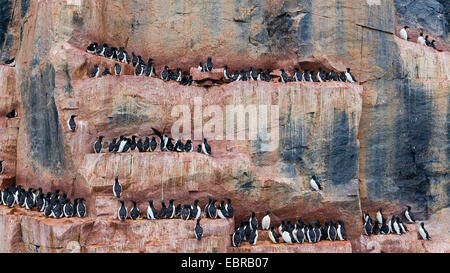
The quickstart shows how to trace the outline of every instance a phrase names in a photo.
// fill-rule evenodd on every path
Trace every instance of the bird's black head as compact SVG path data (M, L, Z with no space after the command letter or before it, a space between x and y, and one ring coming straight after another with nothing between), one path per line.
M194 199L194 203L196 206L199 202L199 200L197 198L195 201Z
M170 204L174 204L172 203L176 200L174 199L170 199L169 202Z
M424 223L422 221L420 224L422 227L423 228L424 227Z
M207 143L207 139L205 137L204 139L204 143Z
M209 203L213 202L212 201L212 197L210 196L208 196ZM200 146L200 145L199 144L199 146Z
M122 200L118 200L118 202L122 204L123 205L124 205L124 201ZM77 198L77 200L78 200L78 199Z
M408 211L412 209L411 208L408 204L407 207Z
M226 65L224 65L225 70L228 70L228 66Z
M153 205L153 200L150 200L148 201L149 205Z
M348 71L346 72L350 72L350 68L345 69Z
M78 116L76 115L71 115L71 119L73 119Z
M230 203L231 205L231 199L230 198L226 198L226 199L229 205Z
M283 220L281 220L281 225L284 225L285 223L285 221Z
M251 214L251 215L254 219L255 215L255 212L252 211Z
M266 212L266 215L269 215L270 213L270 211L268 209Z
M165 203L163 199L161 202L162 206L165 206Z
M135 207L136 205L136 201L135 200L131 200L131 202L132 202Z
M223 200L220 201L222 207L223 206L224 206L225 201Z
M283 72L286 70L283 69L279 69Z
M406 26L404 28L406 29L410 27Z
M423 32L422 33L421 31L420 36L423 36Z
M101 140L106 137L102 136L99 136L99 139Z
M202 219L198 218L197 220L197 224L200 224L200 220Z
M382 213L382 208L379 208L379 212Z
M300 70L296 67L294 67L294 70L297 72Z
M207 61L211 62L209 61L212 61L212 57L208 57L207 60Z

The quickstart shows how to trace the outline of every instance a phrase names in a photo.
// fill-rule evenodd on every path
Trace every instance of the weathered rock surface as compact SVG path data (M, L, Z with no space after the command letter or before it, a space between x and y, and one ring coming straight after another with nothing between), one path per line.
M234 220L210 219L203 219L201 222L204 232L202 240L198 242L193 232L196 222L177 219L168 219L151 221L144 219L133 221L129 220L122 222L116 219L72 218L54 219L45 217L40 213L17 208L11 209L0 206L0 237L4 243L0 244L0 252L136 252L226 252L231 245L230 235L234 229Z
M411 204L419 219L449 218L441 213L449 207L448 127L449 53L436 51L395 37L408 13L436 5L436 1L417 1L414 5L404 6L393 0L329 1L324 0L232 2L215 0L201 5L198 1L176 2L162 7L155 2L141 1L119 1L114 5L106 5L106 1L43 1L8 0L0 2L0 60L15 56L17 61L16 69L0 66L0 157L5 160L6 172L0 176L2 188L13 183L52 190L60 188L72 197L84 196L87 200L88 218L81 221L44 219L19 210L5 210L1 215L3 238L0 249L7 252L39 251L43 252L176 251L201 252L252 251L295 252L346 251L448 252L448 225L434 225L443 237L426 243L418 243L410 233L395 248L397 237L374 238L374 243L361 238L361 212L373 213L382 206L387 214L402 212L405 204ZM182 225L185 243L179 244L173 238L161 243L150 240L140 233L150 231L146 223L140 221L122 224L113 220L118 202L111 196L111 187L117 174L125 187L124 200L136 199L144 212L148 199L160 200L175 197L179 203L200 199L203 207L207 195L233 198L237 223L250 213L243 208L251 207L260 219L269 208L275 225L282 219L302 217L306 221L341 219L346 222L350 243L274 247L262 241L260 246L231 250L228 240L211 235L199 245L192 244L188 226ZM194 134L196 104L205 112L220 109L225 117L226 105L278 105L278 126L270 124L266 133L257 131L255 140L224 140L225 135L207 135L213 150L213 155L163 153L93 154L92 145L98 135L105 135L107 142L121 134L145 136L152 134L151 127L169 130L179 117L171 114L176 106L184 105ZM212 55L217 71L212 73L192 73L202 86L182 86L174 82L165 83L159 79L133 76L134 69L129 65L123 65L124 75L89 79L88 72L94 64L112 69L114 62L85 52L85 48L90 41L125 47L130 52L155 59L158 73L164 65L188 69ZM232 71L250 67L292 70L293 65L316 70L320 67L341 71L350 66L360 85L343 83L288 83L244 82L220 84L225 63ZM412 41L421 27L437 36L439 50L448 48L446 28L425 22L442 19L428 16L427 20L410 23ZM308 180L313 173L319 177L324 189L320 192L311 191ZM69 132L65 123L73 113L79 114L77 132ZM263 149L266 137L279 136L278 146L271 152ZM133 229L139 239L126 246L125 230ZM5 115L14 106L20 117L6 121ZM91 237L76 239L83 229L91 230ZM104 241L114 231L121 235L109 244ZM209 116L202 116L202 125L208 124ZM440 9L424 10L441 14ZM151 231L161 232L162 226Z

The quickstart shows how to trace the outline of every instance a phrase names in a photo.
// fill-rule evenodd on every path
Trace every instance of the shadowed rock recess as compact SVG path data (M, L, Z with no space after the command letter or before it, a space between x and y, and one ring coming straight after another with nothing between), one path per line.
M0 160L4 160L5 172L0 175L0 189L14 184L26 187L42 187L45 192L60 189L72 197L85 196L88 211L87 218L50 219L37 212L0 206L0 252L450 252L449 169L448 119L450 80L450 57L448 39L448 5L443 1L414 1L412 6L396 0L198 1L115 1L115 5L107 5L107 1L65 0L61 1L0 0L0 62L16 56L16 67L0 66ZM278 126L270 122L267 132L280 136L277 149L268 152L261 147L266 134L258 132L256 140L208 140L213 149L212 156L192 153L150 153L94 154L92 146L97 136L104 135L107 142L121 134L147 136L152 134L152 127L169 130L180 117L171 115L174 106L183 105L191 111L190 124L197 122L193 117L198 101L203 110L215 105L223 109L228 105L278 105ZM338 82L314 83L239 82L185 86L155 78L133 76L132 65L121 65L126 75L91 78L86 76L95 63L113 68L114 62L85 52L86 45L93 41L119 47L154 60L158 73L166 65L188 71L211 55L216 69L227 65L232 70L255 68L285 69L292 75L293 67L342 71L349 66L359 82L354 84ZM321 242L317 244L272 245L263 231L256 246L232 247L230 237L239 222L250 215L251 208L260 220L269 209L273 223L278 226L281 219L344 220L349 242ZM195 221L169 220L120 222L114 218L119 205L111 190L115 176L120 176L125 201L137 200L142 213L146 213L147 200L154 199L158 210L160 200L173 198L182 205L199 198L202 209L210 194L220 200L228 197L232 199L236 217L228 220L202 220L204 239L196 241L193 231ZM407 204L411 206L417 217L425 222L432 241L419 241L415 225L407 225L411 231L405 235L362 236L362 213L374 215L380 206L387 215L400 214ZM414 41L421 30L438 41L438 50L418 45ZM412 41L401 40L396 34L405 23L411 25ZM314 192L308 183L313 173L320 179L324 191ZM72 114L77 114L77 131L69 132L66 122ZM7 120L6 112L17 109L18 117ZM411 17L424 9L426 16ZM204 114L203 126L211 117ZM213 71L213 81L221 74Z

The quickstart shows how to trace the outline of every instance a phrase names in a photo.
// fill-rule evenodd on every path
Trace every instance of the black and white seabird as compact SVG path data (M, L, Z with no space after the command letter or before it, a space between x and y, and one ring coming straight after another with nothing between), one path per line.
M165 218L167 208L163 199L161 202L161 208L159 213L158 216L159 219Z
M232 78L232 76L229 72L228 67L226 64L224 67L224 79L229 80L233 79Z
M418 43L422 45L426 45L425 40L423 36L423 33L421 32L418 37L417 42Z
M18 115L16 110L15 109L11 109L13 110L8 113L7 114L6 116L8 119L17 117L17 115Z
M256 81L258 77L258 73L255 71L253 67L250 67L249 72L249 79L255 81Z
M318 181L317 177L314 174L310 180L310 184L312 188L316 191L322 190L322 187Z
M167 206L166 213L166 218L174 218L175 214L175 208L174 201L175 201L174 199L170 199L169 201L169 205Z
M151 220L155 220L157 216L157 212L153 204L153 200L149 200L148 202L149 204L147 210L147 219Z
M194 229L194 233L197 240L201 240L203 233L203 229L200 225L200 220L202 219L197 219L197 221L196 225Z
M196 199L193 206L191 206L190 217L192 219L199 219L201 216L201 209L199 205L198 206L199 201L200 200Z
M77 210L77 216L81 218L84 218L86 215L86 207L84 203L82 202L86 200L84 198L80 198L78 199Z
M200 145L202 145L201 148L202 153L204 153L206 155L211 155L211 148L209 144L208 145L207 140L205 137L204 140L202 144Z
M408 204L406 211L405 209L404 214L405 217L408 221L408 223L414 223L415 221L415 219L413 213L411 212L411 208Z
M121 206L119 207L117 216L120 221L125 221L127 217L128 213L128 211L124 204L124 201L122 200L118 200L119 203L121 203Z
M379 222L376 220L373 227L372 232L372 234L377 235L380 233L380 229Z
M100 153L102 149L102 141L104 137L105 136L99 136L97 141L94 144L94 152L96 153Z
M131 201L133 204L133 206L130 211L130 217L133 221L134 220L140 219L140 211L135 200L131 200Z
M269 229L271 220L269 215L270 213L270 211L267 211L265 216L263 218L261 224L261 226L263 230L267 230Z
M314 231L316 232L316 242L319 242L322 238L321 225L320 220L317 220L316 224L315 222L315 227Z
M281 238L282 236L284 242L290 244L294 243L294 240L292 235L292 231L290 226L286 225L286 226L281 235Z
M139 152L144 152L143 143L141 138L139 138L139 139L136 143L136 148L137 148Z
M212 197L210 196L208 196L208 202L205 206L204 210L204 214L206 218L211 218L209 214L209 206L211 205L212 201Z
M0 160L0 174L3 174L4 172L4 168L3 164L2 164L4 160Z
M401 29L400 32L400 37L405 40L409 40L408 33L407 34L407 29L410 27L406 26L403 26L405 27Z
M5 61L5 65L12 67L15 67L16 61L15 63L15 58L11 58L13 59L9 59Z
M139 59L138 58L135 54L136 53L132 52L132 57L131 61L134 68L138 63Z
M182 209L181 212L181 219L185 220L189 220L189 219L191 215L191 206L186 204L185 204Z
M370 219L367 219L369 220L365 222L364 227L364 231L365 235L370 236L371 236L373 231L372 224Z
M188 140L187 141L184 146L184 151L187 152L192 152L193 150L193 145L191 140L190 139Z
M431 238L428 233L424 226L424 223L422 222L421 221L418 231L423 241L424 240L431 240Z
M73 216L73 207L70 201L70 199L68 199L64 201L63 208L63 212L65 217L69 218Z
M233 247L239 247L241 243L242 240L241 237L239 229L241 228L237 228L235 232L233 233L232 238L232 243Z
M144 72L144 68L141 64L137 64L139 65L136 65L135 72L135 76L142 76Z
M93 54L95 54L98 47L98 43L96 42L92 43L87 47L87 52Z
M337 234L337 238L342 241L346 241L347 239L347 235L344 222L345 221L339 220L338 219L337 224L338 222L336 230Z
M234 210L231 204L231 200L230 198L226 198L227 202L227 205L226 203L225 208L228 214L228 218L232 218L234 214Z
M246 226L244 221L241 221L240 225L236 232L240 235L241 239L241 241L245 241L246 239L245 228Z
M169 74L168 67L169 66L165 65L163 71L161 71L160 76L162 80L167 81L169 80Z
M400 218L401 217L397 217L397 222L400 228L401 232L401 233L405 233L409 231L408 230L406 226L405 226Z
M284 69L281 69L281 73L280 78L281 82L285 83L289 81L289 77L287 73L286 73Z
M432 41L430 44L430 45L433 49L437 50L435 43L437 41L433 40Z
M345 74L347 82L351 82L352 83L356 82L356 80L352 74L350 72L350 68L347 68L347 72L346 70Z
M143 147L142 145L143 152L146 152L150 147L150 141L149 137L146 137L143 143Z
M116 143L117 139L115 137L110 144L109 142L108 151L109 152L113 152L116 146L117 142Z
M339 79L341 82L346 82L347 80L347 78L345 72L340 72Z
M95 64L93 68L92 68L90 72L90 76L91 78L95 78L99 76L100 72L98 64Z
M103 72L102 73L103 78L104 76L111 75L111 73L108 67L105 67Z
M257 229L258 227L258 220L257 220L255 212L253 212L252 211L251 216L249 219L250 226L251 230Z
M425 38L425 45L427 46L431 46L431 44L428 38L430 36L426 35Z
M320 82L326 82L326 78L325 74L326 72L321 69L323 68L319 68L319 72L317 73L317 77Z
M256 229L254 229L249 236L248 241L250 244L251 245L256 245L258 237L258 230Z
M310 81L315 82L319 82L319 80L317 78L314 70L313 69L310 73Z
M208 208L209 212L209 217L212 218L217 218L217 210L215 204L218 201L215 199L214 198Z
M131 139L130 146L130 150L133 151L135 150L137 146L136 139L137 136L133 135Z
M211 72L213 70L213 66L212 59L213 58L209 57L208 56L207 61L205 65L205 69L203 69L207 72Z
M152 152L157 148L157 143L155 137L152 137L151 142L150 140L150 144L149 151Z
M316 240L316 234L313 227L313 223L310 223L308 226L307 233L306 231L307 238L309 242L310 243L314 243Z
M119 63L115 63L114 70L116 76L120 75L122 71L122 68L120 64Z
M128 140L125 136L121 135L123 136L120 136L119 140L116 145L115 152L119 152L119 153L123 152L124 149L128 141Z
M279 235L275 232L273 224L270 228L270 231L268 232L269 236L269 238L272 242L272 243L276 244L280 243L279 239Z
M120 198L122 193L122 187L118 180L118 176L115 177L115 182L113 186L113 193L115 197Z
M197 68L200 72L204 72L204 70L202 62L200 62L198 67Z
M382 223L380 231L380 233L386 235L390 233L390 230L387 224L386 223L386 218L383 217L382 219ZM377 220L378 222L378 217Z
M70 119L67 122L67 123L69 130L71 130L73 132L75 131L77 126L76 125L75 118L78 116L76 115L71 115Z
M222 200L220 205L217 208L217 213L218 217L222 219L226 219L229 218L228 215L228 213L225 208L224 200Z
M182 139L178 139L175 145L174 150L174 151L179 152L184 152L185 148L184 150L184 145L181 140Z
M331 241L335 241L337 238L337 230L333 222L331 221L328 222L329 225L327 231L328 239Z
M376 218L378 222L382 223L383 216L382 212L382 208L379 208L379 209L376 214Z

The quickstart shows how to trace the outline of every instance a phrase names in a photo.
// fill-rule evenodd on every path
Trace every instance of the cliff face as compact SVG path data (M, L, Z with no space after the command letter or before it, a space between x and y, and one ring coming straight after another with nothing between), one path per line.
M362 212L374 213L381 206L387 214L398 213L409 203L420 218L426 219L449 206L448 144L448 102L450 54L401 40L395 36L411 9L392 0L343 1L301 0L295 1L174 1L114 1L32 1L4 1L0 24L0 57L16 57L16 68L0 67L1 155L7 170L1 177L1 187L13 183L50 190L61 189L71 196L86 196L90 220L66 223L69 229L88 226L93 234L104 236L91 222L99 221L98 225L118 225L111 220L118 206L110 191L115 176L119 175L127 200L138 200L144 212L147 199L175 198L182 204L197 198L204 202L209 195L232 198L237 222L248 216L251 207L261 218L268 208L273 212L272 219L277 225L280 219L301 217L308 220L345 219L353 251L368 251L367 242L360 240ZM197 121L193 115L199 105L205 111L219 108L225 114L226 105L255 106L259 112L266 105L278 105L276 123L269 123L267 133L258 132L255 140L213 140L217 135L209 137L214 155L163 153L93 154L92 146L97 136L104 135L108 141L121 134L145 136L152 133L151 127L169 129L179 118L171 115L174 107L184 104L191 114L187 118L193 126ZM89 79L86 74L95 63L112 68L114 62L85 53L85 48L91 41L124 47L146 58L154 57L158 72L164 64L187 69L211 55L217 68L226 64L233 69L261 68L319 68L342 70L349 66L360 84L334 83L293 83L237 82L209 87L193 86L185 87L173 82L166 83L158 79L128 75ZM10 241L17 237L18 243L2 247L2 251L35 251L29 245L46 245L41 251L62 248L75 239L82 251L114 251L151 251L144 245L145 238L128 248L66 237L58 244L41 242L35 238L46 236L44 231L30 232L26 240L17 235L35 227L26 227L20 217L42 221L39 217L22 215L21 211L0 214L0 218L14 231L1 235ZM446 27L433 23L428 31L439 38L438 49L448 49ZM158 251L228 251L227 247L213 250L217 241L205 246L176 248L161 246ZM308 183L312 173L318 176L324 188L320 193L312 191ZM271 152L263 148L265 137L279 136L278 147ZM77 132L69 132L66 123L71 114L78 114ZM450 251L446 246L431 248L403 248L396 251ZM15 107L19 114L18 118L6 120L5 114ZM57 228L60 224L50 221L41 225ZM132 67L125 67L125 74L132 74ZM223 239L229 243L227 232L222 232ZM349 251L349 245L343 245L341 251ZM210 117L204 117L202 123L206 125ZM420 26L430 25L419 20ZM259 251L272 251L263 247Z

